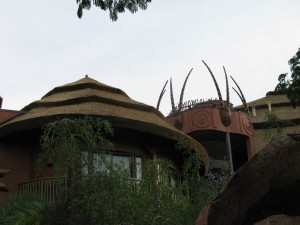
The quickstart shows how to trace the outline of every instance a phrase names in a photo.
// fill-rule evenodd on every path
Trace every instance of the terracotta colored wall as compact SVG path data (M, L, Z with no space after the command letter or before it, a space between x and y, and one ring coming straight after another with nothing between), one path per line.
M241 112L231 112L231 124L228 128L224 126L221 120L220 113L220 109L208 108L203 109L193 109L185 111L176 116L171 116L167 117L167 121L172 125L176 124L176 120L182 123L182 127L181 131L185 133L189 133L194 131L203 130L214 130L239 134L245 135L251 137L252 135L252 127L248 115Z
M7 110L0 109L0 123L1 123L19 114L21 113L19 111Z
M253 146L252 142L253 128L250 122L250 119L248 115L242 112L237 112L235 111L231 112L231 122L230 126L226 127L222 122L220 114L220 110L216 108L195 108L193 109L187 110L175 116L170 116L166 118L169 123L176 127L181 131L187 134L197 131L202 132L200 131L210 130L214 131L228 132L233 134L237 134L245 136L249 138L247 145L247 149L248 159L250 159L254 154Z
M8 187L9 191L10 192L0 192L0 202L5 199L10 195L18 191L19 187L18 188L19 183L25 182L29 180L29 167L30 155L29 150L16 145L12 146L11 145L9 146L2 143L0 143L0 167L3 169L7 169L11 170L10 173L9 173L4 176L5 177L0 179L2 184L3 183Z

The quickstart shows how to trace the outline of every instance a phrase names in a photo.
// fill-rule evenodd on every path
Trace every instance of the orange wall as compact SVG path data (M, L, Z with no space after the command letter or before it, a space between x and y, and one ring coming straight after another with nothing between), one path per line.
M215 108L202 108L200 109L192 109L182 112L175 116L167 116L167 120L170 124L174 125L176 120L180 121L182 123L182 127L181 131L187 134L194 131L203 130L216 130L220 131L246 135L247 136L252 137L253 130L248 115L244 113L238 112L231 112L231 124L229 127L225 127L222 122L220 114L220 110Z

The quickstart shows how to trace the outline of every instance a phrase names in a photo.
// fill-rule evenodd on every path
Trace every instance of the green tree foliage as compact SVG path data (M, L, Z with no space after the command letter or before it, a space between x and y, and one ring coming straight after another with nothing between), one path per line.
M72 119L68 119L66 118L46 125L43 130L43 133L40 140L42 151L36 163L37 171L39 172L44 169L45 165L50 162L54 165L55 173L60 176L63 173L62 170L70 177L74 178L79 175L81 175L81 167L85 167L91 172L93 169L90 162L89 163L90 158L82 158L82 150L89 153L100 152L108 152L113 149L113 144L107 139L113 135L113 130L108 121L97 118L85 117L86 118Z
M287 62L290 66L291 75L289 79L287 76L287 73L286 73L279 75L278 79L279 83L277 85L275 89L275 91L285 91L291 103L294 108L298 105L300 104L300 48L299 48L295 55Z
M278 82L280 82L276 85L275 90L276 91L284 91L289 87L290 83L290 81L287 76L289 75L286 73L282 73L284 74L280 74L278 78Z
M115 22L118 18L118 14L121 13L125 12L126 9L132 13L136 13L139 9L146 10L149 2L150 4L152 0L76 0L78 5L78 9L77 14L79 18L81 18L83 13L83 10L89 10L91 7L93 5L100 8L100 9L105 11L107 10L109 11L110 19Z
M42 197L34 193L18 193L9 199L10 200L5 203L0 210L0 224L3 225L41 225L51 207L49 203Z
M272 112L268 112L265 117L266 122L265 123L265 138L269 140L271 140L278 137L283 134L283 129L284 127L288 127L294 125L290 120L284 120L279 118L276 114Z

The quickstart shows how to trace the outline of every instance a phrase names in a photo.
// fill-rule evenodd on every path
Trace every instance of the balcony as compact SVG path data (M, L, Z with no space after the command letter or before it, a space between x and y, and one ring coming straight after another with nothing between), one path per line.
M50 177L32 180L31 181L19 184L19 190L22 192L33 192L38 194L46 198L49 202L53 203L55 200L59 192L59 190L65 189L67 186L67 180L65 176L60 176L62 177Z

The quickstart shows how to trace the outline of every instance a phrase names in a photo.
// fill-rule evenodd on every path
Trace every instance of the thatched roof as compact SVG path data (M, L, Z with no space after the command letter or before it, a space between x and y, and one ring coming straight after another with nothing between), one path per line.
M5 123L0 126L0 137L16 132L39 128L48 122L64 117L83 116L87 115L92 116L100 116L109 120L114 128L123 127L162 137L175 142L180 139L184 141L201 155L208 167L208 156L203 146L193 139L179 131L167 122L162 114L153 107L133 100L126 95L126 93L121 90L101 83L86 76L78 81L61 86L55 88L49 92L40 100L33 102L21 110L27 112Z
M268 107L267 104L270 103L273 105L282 106L290 106L289 99L288 99L286 94L281 92L268 92L265 97L257 99L253 101L249 102L247 102L248 107L250 107L254 106L257 108L263 107L262 108L266 107L266 108ZM243 105L240 105L233 108L238 109L245 107Z
M249 102L247 104L249 108L251 123L255 125L254 128L257 129L261 129L265 126L263 125L266 120L266 116L269 111L269 107L268 104L270 104L271 110L274 113L281 119L287 120L291 120L293 123L298 124L300 119L299 115L299 106L295 108L293 108L287 96L284 92L279 92L271 91L267 93L265 97ZM244 107L240 105L235 107L235 110L240 110ZM254 115L254 111L255 109L255 113Z

